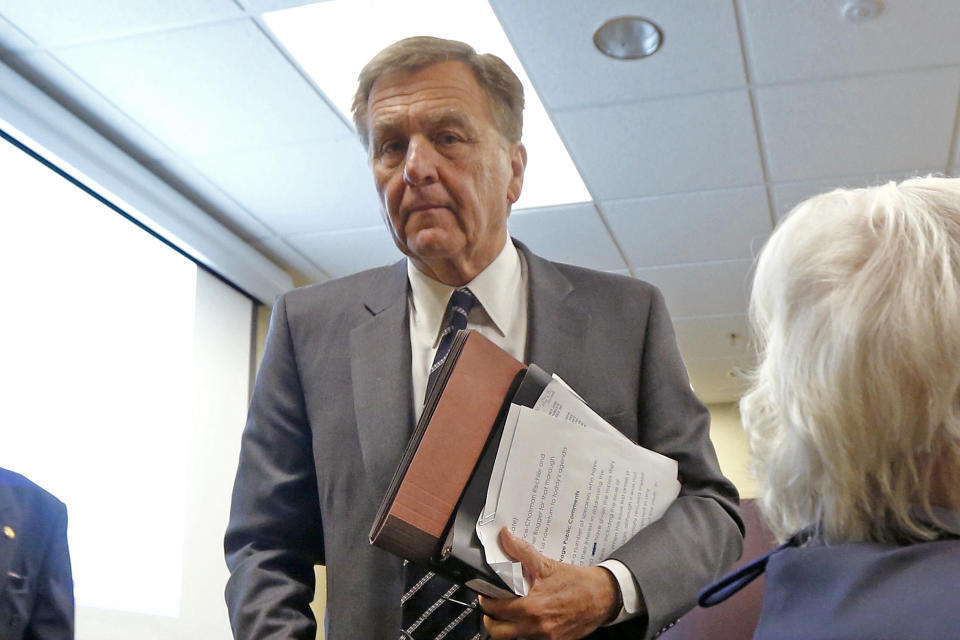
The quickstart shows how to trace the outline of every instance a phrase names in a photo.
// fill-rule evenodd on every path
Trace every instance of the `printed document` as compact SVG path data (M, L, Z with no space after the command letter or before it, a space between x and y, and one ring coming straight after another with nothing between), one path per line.
M476 528L488 563L518 595L527 595L530 586L516 564L502 551L497 538L503 526L550 558L577 565L592 565L601 561L645 526L659 518L680 493L676 461L635 444L593 412L564 382L555 377L532 409L516 405L510 406L488 489L484 509Z

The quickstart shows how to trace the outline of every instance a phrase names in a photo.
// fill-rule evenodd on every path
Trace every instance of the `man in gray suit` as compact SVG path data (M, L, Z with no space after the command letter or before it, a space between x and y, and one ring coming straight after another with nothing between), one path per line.
M640 532L598 567L579 567L553 561L504 533L502 544L534 578L531 594L521 599L481 599L484 626L493 638L653 637L694 604L699 589L724 571L739 556L742 540L735 488L721 475L708 434L709 415L691 391L661 294L648 283L545 261L508 237L507 217L522 188L527 153L520 141L523 99L520 81L498 57L478 54L460 42L413 37L390 46L365 66L354 103L354 120L368 152L389 230L406 259L393 265L287 293L277 301L244 435L225 546L231 573L226 595L236 638L313 638L316 626L308 605L314 593L313 564L327 565L329 639L400 637L405 568L401 560L367 543L369 529L422 405L429 371L454 289L468 286L475 303L467 312L469 325L517 357L559 374L598 412L633 441L676 459L681 473L682 493L661 519Z

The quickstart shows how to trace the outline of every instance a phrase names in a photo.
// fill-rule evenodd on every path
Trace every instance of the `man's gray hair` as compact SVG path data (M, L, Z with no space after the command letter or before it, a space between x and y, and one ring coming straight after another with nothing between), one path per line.
M396 71L412 73L443 62L460 61L468 65L485 95L493 118L501 134L510 142L517 142L521 139L524 101L523 86L517 76L503 60L492 54L478 54L470 45L457 41L425 36L418 36L401 40L385 48L365 65L358 78L358 87L352 103L353 120L364 147L369 147L369 132L367 126L367 110L369 97L375 82L383 74Z
M823 539L832 542L865 541L891 542L934 537L936 518L930 497L938 497L941 507L960 513L960 180L929 177L864 189L838 190L811 198L796 207L770 237L758 260L749 311L760 362L751 374L751 387L739 406L754 458L753 467L761 487L760 508L780 539L812 525Z

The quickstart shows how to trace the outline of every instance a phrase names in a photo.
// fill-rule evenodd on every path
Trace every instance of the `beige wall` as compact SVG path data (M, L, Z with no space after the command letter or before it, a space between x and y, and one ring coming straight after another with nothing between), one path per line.
M711 437L717 452L722 471L739 489L741 499L751 499L757 496L756 484L749 471L749 454L747 442L742 426L737 403L707 405L711 415Z
M255 371L259 369L260 363L262 359L271 315L271 307L259 303L256 308L256 315L255 342L254 346L255 362L254 361Z

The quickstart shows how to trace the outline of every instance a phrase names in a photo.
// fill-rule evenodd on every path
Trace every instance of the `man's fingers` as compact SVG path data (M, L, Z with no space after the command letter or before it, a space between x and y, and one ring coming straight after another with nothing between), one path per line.
M504 552L515 560L521 562L531 583L531 590L527 596L518 598L494 599L481 596L480 602L485 612L484 624L494 640L520 637L557 640L570 640L586 636L611 617L615 608L619 608L619 588L612 573L602 567L579 567L552 560L541 554L530 544L512 535L506 527L500 531L499 540Z
M496 640L517 637L516 625L511 622L499 620L488 615L483 615L483 625L490 637Z
M483 624L487 631L494 640L498 640L502 638L517 638L521 630L519 625L524 615L524 610L519 598L513 598L497 599L480 596L480 605L484 612Z

